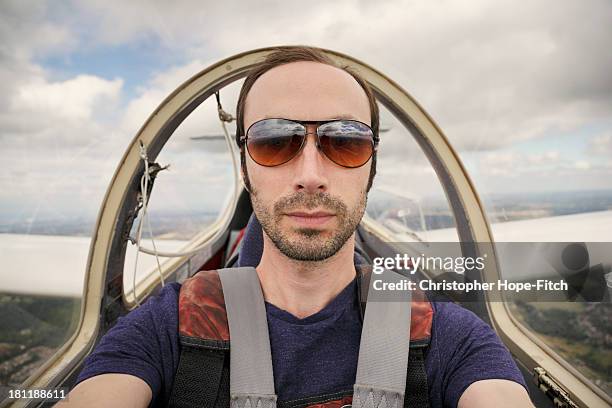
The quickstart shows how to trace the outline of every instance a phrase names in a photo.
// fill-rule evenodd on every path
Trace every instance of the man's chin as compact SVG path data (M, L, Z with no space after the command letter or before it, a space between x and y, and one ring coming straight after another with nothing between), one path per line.
M329 236L330 234L329 232L323 229L313 228L305 228L301 227L303 228L297 228L294 230L296 235L301 238L311 238L309 239L315 238L319 239L324 238Z
M277 248L287 257L294 260L305 261L323 261L335 255L342 247L338 241L333 238L333 232L318 229L302 228L289 236L285 235L284 239L276 243Z
M285 245L278 248L287 258L297 261L306 262L318 262L323 261L333 256L338 251L331 253L329 249L319 245L312 246L304 245Z

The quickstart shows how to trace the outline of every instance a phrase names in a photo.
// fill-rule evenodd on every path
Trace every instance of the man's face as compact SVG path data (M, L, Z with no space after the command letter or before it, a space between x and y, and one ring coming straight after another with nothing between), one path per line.
M246 152L246 165L251 185L251 195L254 211L265 233L279 250L289 258L304 261L318 261L326 259L335 254L353 234L365 211L367 183L372 159L359 168L344 168L334 163L316 148L314 125L309 125L306 143L300 153L287 163L274 167L264 167L254 162ZM364 91L351 75L335 67L315 62L296 62L273 68L258 78L249 92L245 105L244 124L245 129L255 122L265 118L282 118L303 121L318 121L341 118L358 120L365 123L371 123L368 99Z

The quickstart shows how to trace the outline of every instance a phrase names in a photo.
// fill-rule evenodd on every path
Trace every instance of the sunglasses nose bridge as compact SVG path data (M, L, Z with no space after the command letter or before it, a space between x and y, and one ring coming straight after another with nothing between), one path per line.
M318 124L312 123L307 123L309 124L304 124L305 130L305 136L304 146L308 141L309 137L308 136L313 134L315 145L320 152L321 145L320 147L320 142L318 134Z
M313 135L314 139L315 146L319 151L321 148L321 146L319 142L319 136L317 132L319 127L317 124L313 123L307 123L303 125L306 130L306 134L305 132L304 137L305 139L303 144L304 146L308 143L309 135Z
M313 154L316 156L315 161L318 162L320 158L319 156L324 154L321 148L320 142L318 134L318 123L303 123L305 131L303 140L300 149L297 153L297 156L302 156L302 160L306 159L307 161L311 160L304 156L309 156ZM311 139L314 143L314 152L309 152L309 148L308 146Z

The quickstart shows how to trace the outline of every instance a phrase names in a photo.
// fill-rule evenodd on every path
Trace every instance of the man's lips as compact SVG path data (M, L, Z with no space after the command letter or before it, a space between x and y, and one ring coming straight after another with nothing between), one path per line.
M296 222L300 224L308 226L312 226L321 225L328 221L336 215L328 212L320 211L310 213L301 211L296 211L285 214L291 219Z

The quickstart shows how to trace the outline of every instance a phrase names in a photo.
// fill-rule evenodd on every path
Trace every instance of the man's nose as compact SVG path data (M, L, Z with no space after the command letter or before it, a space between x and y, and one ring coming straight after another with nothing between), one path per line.
M317 138L315 130L309 127L304 146L299 154L295 159L295 165L294 190L309 193L325 192L328 188L328 181L326 171L327 163L325 163L326 159L316 145Z

